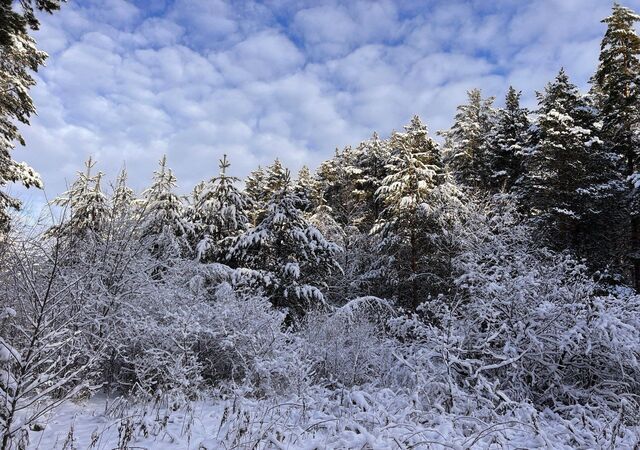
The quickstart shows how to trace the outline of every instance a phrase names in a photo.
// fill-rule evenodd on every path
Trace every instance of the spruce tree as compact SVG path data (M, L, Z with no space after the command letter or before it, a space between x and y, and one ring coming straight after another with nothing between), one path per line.
M486 151L487 140L495 120L495 111L493 107L494 97L483 99L479 89L474 89L468 92L468 104L458 106L454 124L450 130L441 133L445 138L445 161L452 170L458 182L462 185L474 188L487 189L490 181Z
M390 140L391 156L388 166L389 174L375 194L383 206L380 218L372 229L372 233L380 237L379 251L385 256L388 263L388 281L391 285L393 294L404 304L413 308L425 300L426 288L429 284L425 278L430 269L425 266L425 257L429 250L427 217L432 193L437 186L442 183L443 167L437 143L428 134L427 128L416 115L403 132L394 132Z
M270 199L273 194L280 191L284 185L285 175L286 170L279 159L277 157L272 164L266 168L265 180L266 198Z
M225 154L219 164L220 171L218 176L203 184L194 197L193 214L194 231L196 239L196 250L198 258L203 262L226 261L227 253L235 238L247 229L249 222L246 210L248 203L244 193L239 190L235 185L240 179L226 174L230 165Z
M520 179L516 190L521 203L549 245L560 250L570 249L585 257L586 249L595 243L602 248L604 243L593 234L604 231L597 225L607 218L607 211L622 187L614 167L616 158L610 154L598 135L599 124L594 110L571 82L562 69L555 79L546 86L544 93L538 94L539 102L538 116L532 133L530 147L525 154L525 173Z
M603 126L603 136L617 153L624 158L626 164L625 171L628 176L636 171L639 146L637 127L640 122L640 38L634 30L635 23L640 21L640 16L627 8L614 3L611 15L601 21L608 26L602 41L598 68L591 81L594 88L594 93L598 100Z
M522 154L527 144L530 123L528 117L528 111L520 106L520 100L521 92L516 91L513 87L509 87L505 100L505 107L497 112L497 118L495 124L488 137L485 148L489 179L487 180L492 192L509 192L516 181L522 173Z
M141 217L141 231L142 237L146 242L151 253L160 260L167 260L189 255L191 251L189 240L192 228L186 218L184 201L182 197L175 193L177 180L166 164L166 154L160 161L158 170L154 172L153 181L150 187L145 190L138 202L138 213Z
M383 180L388 174L387 166L390 156L389 143L385 140L380 139L376 132L370 139L362 142L356 149L355 169L351 171L355 174L355 189L354 193L361 206L361 209L357 225L361 230L366 231L370 230L380 214L382 207L376 196L376 192L381 185Z
M249 217L251 224L255 226L264 211L264 207L268 198L266 186L266 174L264 169L260 165L256 170L252 171L245 181L245 193L250 206Z
M356 188L356 179L360 176L361 171L356 162L358 152L349 146L342 150L336 149L334 157L320 164L317 173L318 183L321 196L319 204L324 204L331 208L335 219L343 226L351 225L358 221L362 205L355 194Z
M99 171L95 176L91 172L95 164L91 157L85 162L85 172L78 172L78 177L67 192L53 200L54 204L63 207L69 218L53 228L49 232L74 242L85 238L90 235L97 238L104 229L108 221L109 215L109 209L107 199L101 188L101 181L103 174Z
M301 202L296 207L306 213L312 213L318 204L319 188L317 180L315 180L308 167L304 165L299 172L293 188L295 193L299 198Z
M135 199L135 192L127 185L128 177L127 168L123 167L117 177L110 203L111 209L111 221L120 219L131 218L131 216Z
M598 68L592 80L592 94L596 98L602 123L602 135L606 145L621 157L620 172L631 179L634 185L638 186L638 158L640 154L640 139L637 131L640 124L640 39L633 26L640 21L640 16L628 8L614 3L611 15L601 21L608 26L602 41ZM630 187L628 197L627 216L622 219L628 226L626 244L632 267L632 278L636 289L640 289L640 194L636 186Z
M278 184L280 188L273 193L268 203L264 216L258 225L241 235L230 250L230 256L244 266L262 272L262 285L269 299L275 306L288 309L293 316L302 316L309 308L324 303L324 296L321 291L325 284L326 277L334 270L340 270L335 261L336 253L340 250L337 245L326 240L322 234L304 218L303 213L296 206L300 201L293 191L288 170L285 170Z

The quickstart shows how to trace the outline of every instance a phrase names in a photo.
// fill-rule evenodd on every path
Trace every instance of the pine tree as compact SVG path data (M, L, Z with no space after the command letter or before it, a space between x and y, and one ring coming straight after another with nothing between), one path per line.
M103 174L99 172L93 176L91 172L95 164L91 157L85 162L85 172L78 172L78 177L69 190L52 201L53 203L64 208L69 215L69 219L53 227L49 232L73 241L86 238L90 233L94 237L99 237L99 233L105 228L109 217L109 211L107 199L101 188L101 181Z
M427 218L432 193L437 186L442 183L443 166L437 144L428 134L427 128L416 115L403 132L394 132L391 138L390 145L392 154L388 166L389 174L383 181L376 194L378 199L384 206L379 220L373 228L372 233L381 237L379 250L388 258L390 271L389 280L394 284L393 291L402 302L411 307L415 307L424 300L424 287L428 285L424 277L429 270L425 265L425 256L429 250Z
M637 185L638 159L640 155L640 138L637 130L640 123L640 39L633 26L640 21L640 16L629 9L614 3L611 15L601 21L607 25L607 30L602 40L598 68L591 82L593 86L592 93L597 100L602 122L602 135L606 145L621 156L620 172L626 176L631 176L631 180ZM626 242L633 268L633 279L636 289L640 289L640 195L637 188L631 188L629 195L628 216L623 219L628 225L627 235L631 237Z
M317 169L317 175L320 188L320 202L330 205L334 203L333 200L338 197L337 193L339 189L338 181L340 177L340 166L342 163L342 152L336 147L333 157L322 162Z
M640 38L634 30L634 24L640 21L640 16L627 8L614 3L611 15L601 21L607 25L607 30L602 41L598 68L592 80L595 95L598 99L603 125L603 136L626 161L626 173L631 174L635 171L639 145L636 129L640 121Z
M488 182L493 191L499 191L506 192L510 191L514 183L521 175L522 170L521 163L522 154L527 144L530 123L528 117L528 111L520 106L520 100L521 92L516 91L513 87L509 87L505 101L505 107L497 112L497 118L495 124L488 137L485 147L489 178Z
M565 72L561 70L556 79L546 86L544 93L538 94L539 100L538 116L531 139L531 146L525 154L525 173L518 182L517 191L521 202L549 244L556 249L571 249L581 254L585 247L595 244L593 234L598 228L596 222L607 215L603 212L614 200L621 185L615 171L615 157L608 153L598 135L598 123L595 111L569 80Z
M284 177L285 169L280 160L277 157L272 164L265 169L258 167L258 169L252 172L246 181L245 190L250 203L250 209L249 216L251 224L255 226L260 222L266 211L266 206L269 200L274 193L281 189L281 184Z
M230 165L225 154L219 164L220 171L218 176L203 184L194 197L194 213L192 218L195 229L197 257L203 262L226 261L228 251L236 237L243 233L247 229L249 222L246 211L248 203L244 193L238 190L234 184L240 180L236 177L227 175L227 171Z
M141 217L141 229L142 237L147 243L152 254L161 260L175 258L189 254L191 250L188 239L192 229L186 218L183 199L174 192L177 181L171 170L166 165L166 155L160 160L159 169L154 174L152 185L144 191L137 203Z
M495 121L495 111L493 107L494 97L482 99L481 92L478 88L468 92L468 104L459 106L454 124L450 130L441 133L445 138L445 161L452 170L459 184L475 188L487 189L490 178L488 171L487 155L485 151L489 134Z
M29 92L36 82L30 71L37 71L44 63L48 54L37 49L35 40L29 34L29 30L38 30L39 24L33 8L50 13L60 8L61 0L43 0L14 2L10 0L1 0L0 5L0 188L15 182L20 183L26 187L42 188L42 183L38 174L25 163L21 163L12 159L11 153L14 149L16 141L22 145L26 145L16 122L28 125L30 118L36 111ZM10 196L5 192L0 191L0 232L6 232L9 227L8 209L19 209L20 201ZM22 11L14 11L13 6L20 4Z
M286 308L295 316L302 316L310 307L324 303L324 296L319 288L323 287L325 278L334 270L339 270L334 259L340 247L324 239L322 234L305 219L302 212L295 206L300 201L293 191L288 171L284 171L277 191L273 193L267 205L267 209L260 223L254 228L241 235L229 252L231 257L251 269L263 272L263 288L274 306Z

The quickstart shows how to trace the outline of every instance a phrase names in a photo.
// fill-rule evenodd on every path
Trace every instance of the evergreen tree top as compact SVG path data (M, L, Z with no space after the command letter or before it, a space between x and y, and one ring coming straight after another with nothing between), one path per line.
M640 63L638 56L640 52L640 38L634 30L634 24L640 21L640 16L630 9L614 3L611 15L601 21L607 25L607 29L601 43L600 63L595 76L596 83L602 87L609 83L608 78L619 79L631 76L637 79Z
M517 91L513 86L509 86L505 99L505 109L510 110L515 110L520 108L521 91Z
M565 112L571 110L577 106L580 101L581 96L576 85L570 82L569 78L564 69L565 68L561 68L557 76L545 86L544 93L537 92L540 107L538 113L543 114L548 113L553 109L559 112Z

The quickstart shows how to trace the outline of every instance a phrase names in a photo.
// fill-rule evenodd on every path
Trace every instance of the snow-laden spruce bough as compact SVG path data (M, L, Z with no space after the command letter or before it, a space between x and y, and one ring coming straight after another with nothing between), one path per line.
M473 89L439 146L418 117L384 140L378 136L338 152L314 173L304 167L295 181L279 161L251 173L241 190L225 156L218 175L197 185L190 196L178 195L176 178L163 157L150 187L138 195L128 187L124 170L110 190L91 159L67 192L54 200L63 215L28 227L16 216L0 240L0 425L2 450L26 448L203 448L374 448L638 448L640 444L640 297L631 286L640 286L640 229L636 186L637 126L640 121L640 39L632 28L640 18L628 9L614 4L590 94L581 94L562 69L540 94L535 115L520 106L520 93L510 88L502 109ZM18 178L28 184L31 174L25 167ZM12 203L2 195L0 206Z

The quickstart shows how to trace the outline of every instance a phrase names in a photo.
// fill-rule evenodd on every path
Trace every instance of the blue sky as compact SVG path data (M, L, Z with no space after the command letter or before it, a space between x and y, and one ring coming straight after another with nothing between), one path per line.
M484 94L502 97L510 84L523 91L525 102L532 107L535 93L564 66L575 83L584 88L597 63L598 47L605 27L599 21L609 13L612 2L605 0L518 0L354 1L344 2L288 0L254 1L190 0L70 0L59 13L45 19L36 37L40 47L50 54L47 66L38 73L38 85L32 92L39 114L24 131L28 146L15 150L15 159L28 161L43 177L49 198L61 192L90 154L98 161L98 167L111 178L126 161L134 189L146 186L160 156L165 153L184 193L196 183L217 173L217 159L227 152L235 175L244 176L259 164L266 165L277 156L295 171L304 163L314 167L339 147L360 142L375 130L384 136L406 124L414 113L422 116L432 132L449 127L457 105L465 101L467 89L481 86ZM18 191L28 203L41 204L41 193ZM640 0L622 2L638 11Z

